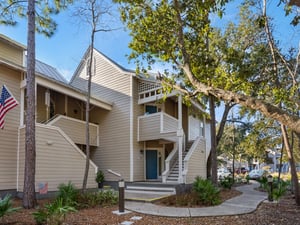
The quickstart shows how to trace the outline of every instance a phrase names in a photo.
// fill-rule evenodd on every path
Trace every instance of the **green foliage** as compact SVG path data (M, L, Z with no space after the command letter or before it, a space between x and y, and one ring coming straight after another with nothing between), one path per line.
M39 0L35 2L36 8L35 17L36 15L36 31L43 34L47 36L52 36L57 28L57 24L52 18L52 16L58 14L61 10L66 9L67 6L73 2L73 0L57 1L59 0L48 1ZM16 1L0 0L0 24L9 25L16 25L18 21L15 17L26 18L27 16L27 1Z
M56 198L55 201L49 204L46 204L44 208L38 209L38 211L34 212L33 215L35 220L37 224L57 225L61 225L65 219L65 217L68 213L72 212L76 212L76 210L74 207L67 205L64 203L64 199L60 198Z
M77 201L79 193L79 190L70 182L67 183L69 184L60 184L58 187L58 194L57 198L62 199L63 203L66 205L76 207L77 205Z
M220 190L214 186L210 180L205 180L200 177L196 177L196 178L193 184L193 189L198 195L198 197L202 203L209 205L215 205L220 204L221 200L220 199Z
M83 208L93 207L101 205L102 206L109 206L117 204L118 200L118 195L116 191L112 190L100 190L102 191L94 192L86 192L81 194L78 201L79 206Z
M0 200L0 218L4 217L3 216L16 211L20 209L21 208L16 208L12 207L11 197L10 195L6 195L3 199L1 197Z
M260 188L265 189L263 190L267 190L268 186L268 182L267 177L263 176L257 180L260 184Z
M95 180L97 183L100 183L104 181L105 177L103 171L99 170L96 175Z
M277 177L273 177L272 188L272 193L273 199L278 201L287 191L291 183L290 180L287 180L287 181L280 179L279 181ZM257 181L261 182L259 183L261 184L260 187L264 190L270 194L271 190L270 184L268 182L266 177L263 177Z
M233 184L233 180L231 176L227 176L227 177L222 178L224 179L220 179L220 183L221 187L228 189L232 189L231 188Z
M278 201L283 195L285 195L288 189L291 185L291 181L289 180L285 180L287 181L280 179L279 181L277 177L273 177L273 189L272 196L273 194L273 199ZM268 186L268 192L270 191Z

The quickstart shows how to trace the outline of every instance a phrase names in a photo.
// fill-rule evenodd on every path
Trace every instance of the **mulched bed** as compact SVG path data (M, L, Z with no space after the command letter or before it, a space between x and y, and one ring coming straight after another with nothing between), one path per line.
M131 213L119 216L112 213L112 211L118 210L118 206L102 208L104 207L98 207L81 210L75 213L69 214L66 218L64 225L118 225L125 221L132 221L134 225L154 225L158 224L167 225L206 225L230 225L234 224L249 225L293 225L300 224L300 207L295 205L295 201L292 195L288 194L279 201L279 203L262 203L255 212L248 214L231 216L213 217L185 218L172 218L146 215L133 212ZM34 225L35 223L31 214L35 209L28 210L22 209L20 211L4 217L0 222L1 225ZM15 200L13 204L21 206L21 200ZM139 220L133 221L134 216L142 216L141 220ZM40 200L39 204L45 203L45 200Z
M155 201L154 204L169 206L178 207L191 207L189 208L196 207L202 207L211 206L209 205L204 204L196 199L198 199L197 193L193 192L189 192L191 193L188 193L177 195L168 196L168 197ZM223 189L220 191L220 195L221 203L227 200L228 199L235 197L242 194L241 192L234 189Z

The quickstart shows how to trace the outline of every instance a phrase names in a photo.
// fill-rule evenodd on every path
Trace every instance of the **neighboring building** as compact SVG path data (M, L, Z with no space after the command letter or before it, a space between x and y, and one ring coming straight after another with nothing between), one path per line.
M120 173L126 182L153 180L176 183L191 183L197 175L206 178L206 164L210 149L210 129L204 118L204 111L195 103L188 107L182 103L182 96L177 92L169 93L165 100L160 83L154 77L138 76L132 71L123 68L96 50L94 54L92 74L92 92L90 118L91 163L89 173L88 188L98 187L94 180L97 169L104 170L106 181L115 181L120 179L107 171L108 169ZM88 49L70 82L66 82L56 69L36 60L36 147L37 154L36 163L36 191L41 183L48 183L49 191L55 191L60 183L66 183L70 181L78 187L82 185L85 163L85 107L87 75L86 65L89 60L89 49ZM24 125L26 105L25 101L26 85L25 53L26 47L0 34L0 85L6 85L20 104L6 114L4 130L0 130L0 191L13 191L22 192L24 179L25 133Z

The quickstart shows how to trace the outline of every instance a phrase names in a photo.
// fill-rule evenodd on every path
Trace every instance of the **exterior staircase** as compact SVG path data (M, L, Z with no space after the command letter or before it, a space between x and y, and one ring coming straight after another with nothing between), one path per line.
M177 160L177 161L171 169L169 176L167 178L167 183L176 183L178 182L179 172L179 160ZM184 159L187 154L193 143L193 141L191 141L187 143L186 146L185 150L182 153L182 165L184 165ZM178 156L177 157L178 159Z

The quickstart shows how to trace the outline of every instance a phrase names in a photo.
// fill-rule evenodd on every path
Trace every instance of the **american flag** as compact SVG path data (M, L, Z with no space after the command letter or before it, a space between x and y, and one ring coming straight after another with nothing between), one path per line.
M4 127L4 118L7 112L12 109L16 106L18 105L18 101L11 95L9 91L5 85L3 85L1 94L0 103L0 128L3 129Z
M47 194L48 192L48 182L44 182L46 183L39 183L39 194Z

